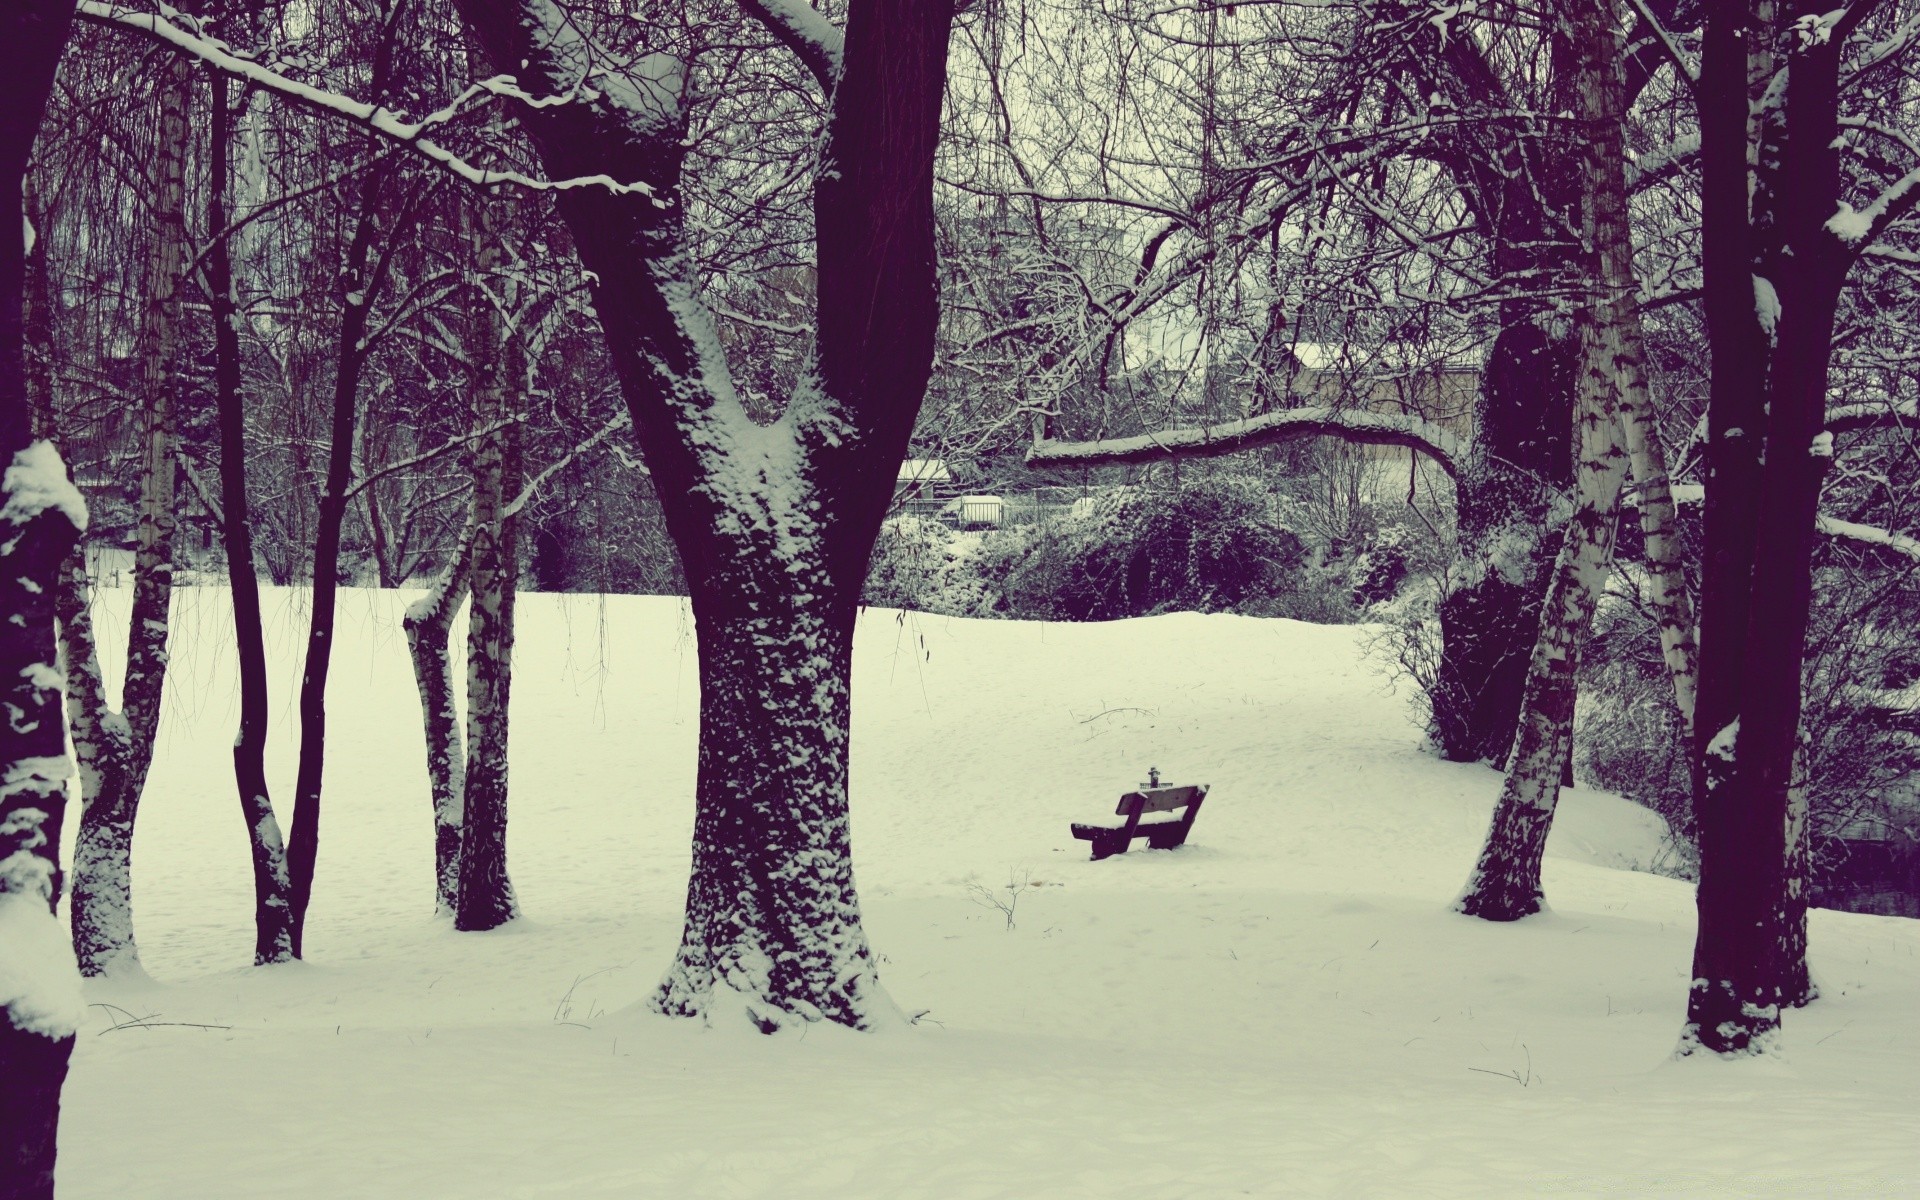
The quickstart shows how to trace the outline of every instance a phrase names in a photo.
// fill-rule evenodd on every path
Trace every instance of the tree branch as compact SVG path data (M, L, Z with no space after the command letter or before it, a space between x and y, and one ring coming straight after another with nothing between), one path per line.
M509 184L537 191L562 191L580 188L601 188L613 193L641 193L663 207L665 203L645 181L622 182L604 174L554 180L537 179L517 171L478 167L422 134L459 114L471 100L484 95L509 95L539 106L559 102L555 99L537 100L527 96L509 79L503 77L474 83L447 105L416 122L408 122L387 108L302 83L236 53L215 39L197 36L154 13L130 11L108 0L79 0L77 16L111 28L137 33L187 54L221 71L299 104L351 122L406 148L467 182L481 186Z
M1317 437L1333 437L1350 443L1399 446L1422 453L1453 478L1469 451L1467 445L1437 424L1409 415L1358 412L1315 407L1283 410L1216 425L1177 429L1131 437L1088 442L1040 441L1030 448L1025 464L1030 468L1150 462L1168 458L1215 457L1259 446Z
M833 23L820 13L793 0L738 0L740 8L767 28L772 35L798 57L820 84L824 92L831 96L840 75L845 37Z

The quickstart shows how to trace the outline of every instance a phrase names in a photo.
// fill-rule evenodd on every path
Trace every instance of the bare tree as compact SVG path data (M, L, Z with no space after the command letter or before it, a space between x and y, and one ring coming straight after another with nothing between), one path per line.
M929 373L935 322L931 178L951 11L945 3L855 0L845 32L792 0L749 0L745 7L793 50L830 99L824 155L814 179L818 331L813 366L774 423L757 423L744 409L688 268L681 173L686 154L685 57L666 52L612 59L582 28L583 18L545 0L500 5L472 2L461 7L489 55L534 96L573 96L572 102L520 113L553 177L607 176L624 189L569 189L557 199L586 265L598 276L593 299L691 586L699 641L702 711L693 870L681 948L654 1002L665 1013L714 1018L737 1005L764 1030L797 1018L868 1027L886 1011L854 897L848 841L846 779L851 634L862 580Z

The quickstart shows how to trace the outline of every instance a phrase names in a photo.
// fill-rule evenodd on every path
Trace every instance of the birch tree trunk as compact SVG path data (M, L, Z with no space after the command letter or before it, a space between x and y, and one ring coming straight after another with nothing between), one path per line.
M87 742L76 741L85 798L75 849L72 925L81 972L89 977L139 968L131 908L130 852L136 814L154 751L167 668L176 480L174 399L181 287L188 254L184 178L188 136L187 117L192 79L190 59L172 54L164 59L158 86L159 116L151 200L151 253L141 341L142 439L140 499L121 713L108 712L102 690L88 697L99 706L86 721ZM69 662L98 674L89 628L86 638L68 638ZM103 752L119 761L88 762L90 751ZM84 598L66 606L75 613L84 607ZM84 563L78 580L68 580L84 588Z
M86 521L85 508L51 442L33 440L33 416L26 388L23 297L25 243L22 198L23 177L73 11L71 0L19 0L0 11L0 460L9 464L0 478L0 698L14 715L0 726L0 980L0 1064L0 1191L11 1200L52 1200L60 1097L83 1008L70 940L53 914L61 882L59 847L70 773L56 650L54 605L60 566Z
M517 428L510 426L491 431L476 447L471 518L473 542L470 560L471 600L468 623L466 759L454 928L482 931L500 926L519 914L506 863L508 784L508 726L517 563L516 520L504 511L518 489ZM495 426L513 415L512 340L499 306L507 302L504 296L480 299L481 352L474 418L481 427ZM500 286L492 276L504 258L495 231L482 219L476 222L476 267L483 289Z
M1655 615L1663 656L1673 688L1676 709L1681 718L1683 735L1689 743L1693 740L1699 668L1695 615L1688 593L1678 531L1677 509L1672 497L1671 480L1644 371L1632 380L1624 380L1617 399L1619 420L1633 478L1647 574L1647 600ZM1631 318L1638 329L1638 316Z
M256 966L284 962L293 957L289 875L279 823L271 802L265 767L265 750L270 715L263 623L254 551L247 479L244 403L241 392L240 319L226 234L232 123L227 77L217 71L210 73L212 123L208 194L209 243L205 262L214 333L216 402L221 450L222 535L233 608L240 691L240 717L233 752L236 783L248 839L255 894Z
M1584 234L1592 254L1594 297L1576 316L1580 353L1575 412L1578 500L1543 608L1513 752L1483 851L1459 902L1459 911L1492 920L1515 920L1542 908L1541 866L1571 739L1580 652L1610 568L1619 497L1628 461L1616 399L1622 392L1646 392L1644 354L1640 341L1624 175L1625 90L1618 33L1610 0L1569 0L1563 13L1566 42L1575 49L1577 114L1586 129Z
M459 867L465 796L466 751L456 707L450 652L450 639L454 618L468 594L474 535L471 515L458 547L424 596L410 605L402 619L421 703L435 838L435 915L453 917L459 889Z

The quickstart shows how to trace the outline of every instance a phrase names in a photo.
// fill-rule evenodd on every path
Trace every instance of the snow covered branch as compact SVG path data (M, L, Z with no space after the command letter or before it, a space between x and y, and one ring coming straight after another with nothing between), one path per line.
M107 0L80 0L76 15L104 26L138 33L187 54L220 71L319 112L352 122L387 140L403 146L468 183L483 186L508 184L538 191L561 191L584 188L653 196L655 190L644 181L621 181L603 174L552 180L535 178L517 171L476 166L441 144L424 136L425 132L454 118L475 98L488 95L511 96L536 105L556 103L555 99L536 100L528 96L507 76L474 83L447 105L417 121L408 121L386 107L362 101L296 80L235 52L217 40L192 33L157 13L133 10ZM666 202L655 197L656 206Z
M758 20L782 43L795 53L818 81L825 92L831 94L840 75L845 35L823 15L797 0L739 0L741 9Z
M1149 462L1164 458L1220 456L1263 445L1317 437L1331 437L1352 443L1403 447L1422 453L1451 476L1457 476L1460 463L1468 452L1466 445L1443 428L1419 417L1315 407L1283 410L1216 425L1177 429L1131 437L1088 442L1040 441L1029 450L1026 462L1029 467L1072 466Z
M1857 210L1843 202L1836 213L1826 223L1825 228L1844 245L1858 253L1868 246L1892 224L1912 211L1920 201L1920 168L1916 168L1892 184L1864 209Z
M1920 563L1920 539L1879 527L1841 520L1823 514L1816 517L1816 528L1824 535L1881 547L1892 550L1914 562Z
M1877 403L1857 403L1830 407L1824 420L1827 431L1837 434L1877 428L1912 427L1920 422L1920 414L1912 403L1895 404Z

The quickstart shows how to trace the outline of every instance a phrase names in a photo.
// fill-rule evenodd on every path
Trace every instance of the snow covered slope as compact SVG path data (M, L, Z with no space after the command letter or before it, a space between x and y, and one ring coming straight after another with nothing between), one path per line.
M228 757L236 714L223 592L191 589L176 600L175 679L135 846L135 916L151 981L97 982L67 1092L60 1181L66 1199L141 1197L682 1197L1769 1196L1920 1196L1920 921L1817 912L1812 959L1826 998L1788 1017L1785 1064L1669 1063L1682 1014L1693 928L1689 887L1626 868L1661 856L1658 820L1614 796L1566 794L1546 867L1551 913L1505 928L1450 915L1498 788L1496 774L1423 756L1404 701L1361 658L1362 630L1213 615L1073 626L965 621L875 610L863 616L856 662L853 805L858 878L885 985L918 1024L863 1037L825 1028L780 1038L656 1019L636 1009L670 959L687 871L697 692L690 617L675 599L523 596L515 689L511 870L528 918L492 935L458 935L431 919L431 839L418 714L393 592L343 596L320 865L304 964L252 969L247 858ZM1187 847L1090 863L1067 823L1110 808L1148 769L1214 788ZM268 595L278 687L274 751L281 802L291 787L300 596Z

